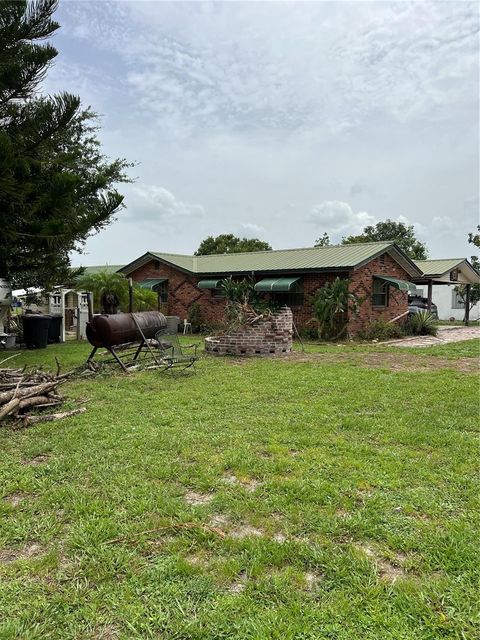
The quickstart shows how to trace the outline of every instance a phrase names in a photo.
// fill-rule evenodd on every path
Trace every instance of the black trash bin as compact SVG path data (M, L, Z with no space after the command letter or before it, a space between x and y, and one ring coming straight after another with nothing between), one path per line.
M62 318L63 318L62 314L51 314L51 321L48 330L48 343L59 343L61 340L61 336Z
M43 314L25 314L22 318L23 323L24 341L28 348L46 348L48 343L49 328L52 316Z

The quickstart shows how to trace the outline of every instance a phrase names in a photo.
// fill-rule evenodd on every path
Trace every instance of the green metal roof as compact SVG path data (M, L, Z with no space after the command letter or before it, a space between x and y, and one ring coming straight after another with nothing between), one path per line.
M106 265L92 266L88 266L84 267L84 274L89 275L100 272L105 271L108 273L113 273L119 271L124 265L112 265L104 264Z
M396 250L399 256L403 256L392 242L376 242L322 247L237 253L197 256L180 255L166 253L150 252L149 255L192 273L203 274L248 273L254 271L270 272L275 271L289 271L350 269L367 262L377 255L389 250ZM410 264L410 269L416 270L413 264L407 259Z
M457 258L453 259L422 260L413 260L416 265L422 272L426 276L442 275L454 269L466 260L463 258Z
M292 286L299 280L298 276L297 278L271 278L263 279L255 284L254 289L257 291L269 291L286 292L290 291Z
M381 280L385 282L402 291L416 291L416 286L414 283L396 278L388 276L378 275L374 275L374 278Z

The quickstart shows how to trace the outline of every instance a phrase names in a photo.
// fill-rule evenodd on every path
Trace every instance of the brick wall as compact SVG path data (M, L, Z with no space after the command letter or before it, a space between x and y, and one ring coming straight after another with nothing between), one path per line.
M200 305L203 323L212 326L220 326L223 320L225 300L213 297L211 290L199 290L197 284L201 277L184 273L163 263L159 263L159 268L155 268L155 264L153 260L129 274L137 283L149 278L160 278L164 277L168 279L168 302L162 312L166 315L178 316L183 319L188 317L188 309L195 301Z
M313 299L318 289L325 285L328 282L332 282L336 277L345 278L349 277L348 272L333 272L331 273L318 273L306 274L302 277L304 296L304 302L302 306L292 306L293 318L295 324L298 330L309 329L315 329L315 325L312 321L313 315Z
M380 318L389 320L408 310L407 294L390 287L389 306L385 308L376 308L372 306L372 292L373 276L382 274L409 280L409 275L387 253L382 258L377 258L355 271L309 274L303 275L304 304L300 306L292 306L293 319L298 330L315 327L311 320L314 314L312 301L316 291L326 283L332 281L337 277L351 279L350 290L358 296L366 298L362 305L358 316L351 315L348 328L351 335L355 335L364 326L370 322ZM168 304L161 310L167 315L176 315L182 319L187 317L189 306L197 301L200 305L203 323L211 327L217 327L223 325L225 300L213 297L211 290L199 290L196 283L205 277L183 273L175 268L160 263L157 269L153 260L129 274L137 283L148 278L159 278L164 277L168 279Z
M292 313L289 307L282 307L275 315L266 320L260 321L249 327L245 327L240 330L221 335L205 338L205 348L207 352L216 355L235 355L239 356L266 355L279 355L291 352L292 348L293 329L292 322Z
M390 320L408 311L408 293L389 286L389 302L387 307L373 307L372 302L373 275L380 275L390 276L405 280L410 280L409 274L387 254L378 257L350 274L350 291L360 298L366 298L360 307L359 315L350 315L348 326L349 333L354 336L365 326L377 319Z

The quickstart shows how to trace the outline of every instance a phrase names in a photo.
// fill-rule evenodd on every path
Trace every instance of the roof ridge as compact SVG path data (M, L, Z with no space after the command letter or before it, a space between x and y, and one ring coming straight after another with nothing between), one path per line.
M429 258L425 259L415 260L415 262L439 262L454 261L458 261L469 260L466 258Z
M183 254L168 252L150 251L146 253L150 253L154 255L169 255L179 257L183 257L190 258L195 257L191 254Z
M309 250L315 251L327 249L331 249L341 247L352 247L370 245L393 245L395 241L373 241L369 242L363 242L331 245L315 247L299 247L283 249L275 249L254 251L242 252L229 252L217 254L194 255L184 254L179 254L160 252L149 252L155 255L170 255L174 256L199 259L202 258L208 258L245 255L254 254L266 254L282 252L302 251Z

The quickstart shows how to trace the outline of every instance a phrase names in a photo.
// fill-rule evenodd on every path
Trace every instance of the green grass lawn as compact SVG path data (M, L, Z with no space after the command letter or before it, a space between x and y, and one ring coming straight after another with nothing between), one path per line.
M198 376L173 379L154 371L73 381L63 387L71 397L90 397L86 414L20 431L0 427L0 639L155 638L165 640L308 640L395 640L474 639L479 637L478 462L478 376L466 366L479 356L478 340L415 351L388 347L307 345L307 353L284 359L200 359ZM56 354L67 369L82 362L90 350L87 344L70 343L22 354L10 364L42 363L53 368Z

